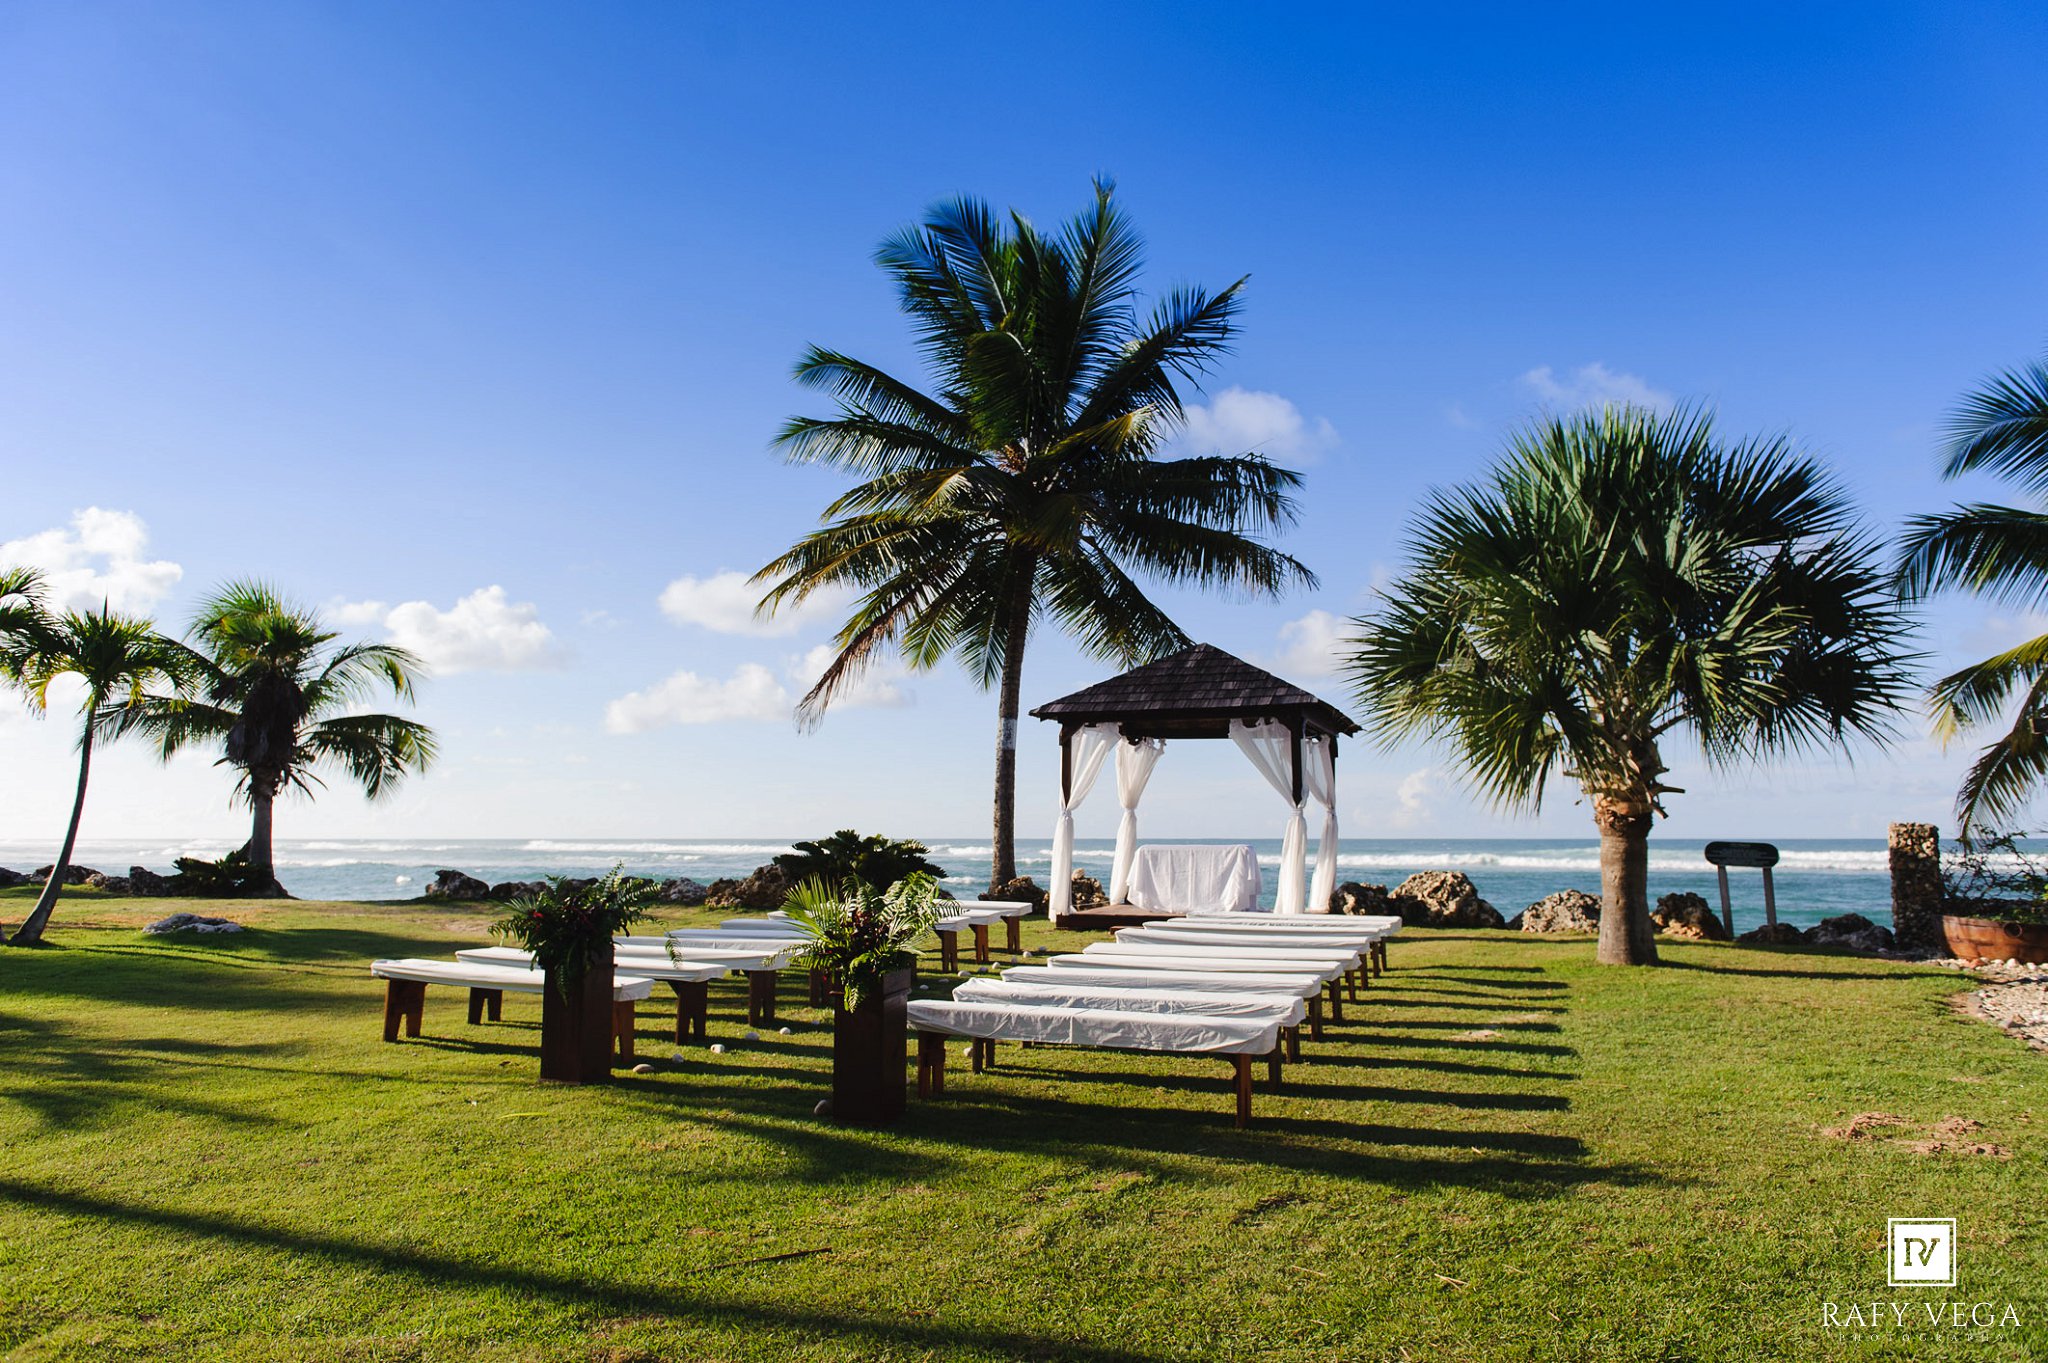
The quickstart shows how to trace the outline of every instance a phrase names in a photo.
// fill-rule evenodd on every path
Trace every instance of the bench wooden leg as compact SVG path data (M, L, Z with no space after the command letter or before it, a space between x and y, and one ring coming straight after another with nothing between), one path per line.
M829 973L821 969L814 968L809 971L809 1007L820 1008L830 1006L833 982Z
M1252 1057L1240 1054L1232 1057L1235 1069L1235 1083L1236 1106L1235 1125L1238 1130L1248 1127L1251 1114L1252 1080Z
M772 1024L775 1020L777 972L770 970L747 971L749 995L748 1000L748 1022L757 1026Z
M467 1019L470 1025L478 1025L487 1017L493 1021L501 1020L502 990L479 988L470 988Z
M414 999L424 986L415 981L387 980L383 1039L387 1042L396 1042L401 1022L413 1019L416 1014ZM408 1034L416 1037L419 1033L416 1020Z
M988 925L978 923L971 925L974 943L975 961L979 964L987 964L991 961Z
M1342 994L1338 982L1332 980L1326 987L1329 1005L1329 1015L1332 1022L1341 1023L1343 1019L1343 1003Z
M1387 951L1386 943L1382 940L1374 942L1370 949L1370 955L1375 974L1383 975L1386 971Z
M917 1090L920 1099L928 1099L944 1091L945 1050L947 1038L939 1034L920 1032L917 1036Z
M1013 916L1005 919L1006 935L1006 951L1013 955L1020 954L1022 949L1021 942L1021 918Z
M634 1062L635 1048L636 1007L633 1001L614 1001L612 1008L612 1027L618 1055L618 1063L628 1067Z
M995 1064L995 1041L991 1039L971 1039L969 1048L971 1071L978 1074Z
M693 1040L704 1040L708 1035L708 984L702 981L670 981L677 1003L674 1038L676 1045L686 1044Z
M1284 1037L1286 1049L1286 1057L1289 1062L1299 1063L1301 1058L1300 1041L1300 1030L1298 1025L1284 1028Z
M1282 1072L1284 1043L1280 1043L1267 1055L1268 1081L1270 1087L1277 1090L1282 1084Z
M958 935L956 930L937 930L941 952L941 968L944 973L958 973Z
M1311 1039L1319 1043L1324 1039L1322 997L1318 995L1308 1000L1308 1015Z

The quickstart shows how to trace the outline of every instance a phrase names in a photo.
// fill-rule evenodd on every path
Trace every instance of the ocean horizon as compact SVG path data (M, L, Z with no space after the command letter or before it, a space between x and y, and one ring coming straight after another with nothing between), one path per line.
M524 880L551 874L591 875L619 862L631 873L657 878L687 877L703 882L745 875L792 845L789 839L542 838L280 839L275 846L280 879L294 895L308 899L384 902L417 898L441 869L454 869L487 881ZM1339 847L1337 879L1394 885L1412 873L1430 870L1463 871L1482 895L1507 917L1559 889L1599 892L1597 839L1345 838ZM1883 839L1785 839L1774 875L1779 918L1803 927L1847 911L1889 923L1889 872ZM220 857L239 844L230 839L81 839L73 863L120 875L136 864L168 874L176 856ZM1718 904L1715 871L1703 858L1704 840L1651 838L1649 896L1691 890ZM925 838L952 891L967 898L984 888L990 844L985 838ZM1730 870L1738 931L1763 922L1762 876L1754 870ZM25 871L49 863L55 848L33 840L0 839L0 864ZM1051 860L1050 839L1028 837L1017 842L1018 872L1045 883ZM1106 881L1114 849L1113 839L1077 839L1076 867ZM1263 874L1263 903L1272 903L1280 850L1279 839L1253 839ZM1202 844L1227 840L1146 838L1149 843Z

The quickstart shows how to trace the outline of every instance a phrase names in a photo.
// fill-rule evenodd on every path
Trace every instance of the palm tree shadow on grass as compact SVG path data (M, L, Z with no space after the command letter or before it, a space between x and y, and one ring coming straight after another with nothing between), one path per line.
M341 1264L415 1282L427 1289L485 1289L526 1296L572 1311L627 1317L675 1317L698 1324L748 1331L790 1331L792 1352L802 1340L823 1336L956 1358L1062 1358L1084 1363L1164 1363L1160 1355L1024 1330L986 1331L914 1319L896 1319L719 1299L705 1290L650 1283L604 1283L536 1266L503 1267L473 1262L415 1244L387 1247L330 1233L265 1226L223 1215L148 1206L104 1196L32 1187L12 1179L0 1179L0 1202L51 1215L162 1231L171 1247L184 1248L196 1241L305 1257L308 1271L328 1271Z
M109 1044L82 1037L59 1022L15 1014L0 1014L0 1044L10 1059L0 1077L0 1104L26 1109L44 1129L68 1132L104 1129L167 1110L183 1116L222 1122L232 1127L277 1125L279 1118L198 1096L189 1085L168 1093L160 1083L164 1051L178 1051L187 1055L202 1050L229 1057L263 1056L297 1048L290 1043L211 1043L182 1038L126 1041Z

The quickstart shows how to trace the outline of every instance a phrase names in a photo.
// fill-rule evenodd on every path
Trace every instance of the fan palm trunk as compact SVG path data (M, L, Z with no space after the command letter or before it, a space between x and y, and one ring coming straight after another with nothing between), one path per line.
M1595 821L1600 833L1602 908L1596 958L1602 964L1642 965L1657 964L1658 958L1648 912L1647 893L1648 835L1654 819L1649 808L1599 795L1594 800Z
M62 893L68 874L87 792L94 737L93 715L89 712L85 721L81 741L79 774L68 828L58 856L29 917L7 942L13 946L39 945L44 930Z
M245 892L252 897L289 897L275 876L273 844L273 817L275 794L272 782L252 780L251 798L252 816L251 837L245 850L248 863L248 878Z

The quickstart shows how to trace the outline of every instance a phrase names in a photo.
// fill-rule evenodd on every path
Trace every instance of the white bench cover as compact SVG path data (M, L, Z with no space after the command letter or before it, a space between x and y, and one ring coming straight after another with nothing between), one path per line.
M1051 984L1068 984L1091 989L1173 990L1178 992L1284 994L1306 999L1320 995L1323 979L1313 974L1236 973L1119 968L1076 956L1063 959L1073 963L1031 967L1015 967L1002 971L1002 979Z
M1120 930L1116 940L1092 944L1084 949L1084 954L1110 956L1131 954L1227 957L1242 963L1237 968L1258 969L1261 962L1277 962L1317 966L1337 964L1347 968L1356 964L1365 949L1339 945L1305 943L1297 947L1283 946L1243 945L1227 942L1213 944L1167 941L1146 936L1141 928Z
M1314 934L1277 933L1267 934L1148 925L1142 929L1129 930L1131 937L1119 931L1117 939L1235 949L1244 948L1320 952L1363 951L1386 936L1382 933Z
M690 982L715 980L730 974L733 967L727 964L692 961L673 962L663 957L650 956L630 959L618 955L614 961L615 979L622 964L634 975L661 980ZM537 976L530 953L516 948L494 947L459 950L455 953L457 961L474 965L495 965L516 970L530 976Z
M513 966L463 961L441 961L418 958L375 960L371 966L373 977L433 984L442 984L484 989L537 993L545 988L545 973L527 966ZM652 992L652 982L649 978L615 974L613 982L614 1002L634 1001L649 998Z
M1173 1053L1268 1055L1278 1046L1280 1023L1273 1017L1258 1018L1190 1016L982 1002L912 1001L907 1006L909 1027L919 1031L982 1039Z
M1326 914L1279 915L1264 911L1253 913L1222 913L1199 911L1178 916L1175 926L1197 926L1205 928L1230 928L1257 931L1293 931L1314 932L1357 928L1400 932L1405 922L1397 915L1360 915Z
M1207 953L1196 950L1178 951L1150 950L1116 944L1102 944L1088 948L1083 954L1053 955L1049 963L1060 965L1075 964L1186 972L1255 973L1306 976L1327 982L1341 978L1352 967L1349 959L1328 958L1317 962L1296 958L1254 960L1232 954Z
M1135 849L1126 896L1132 907L1161 912L1220 911L1253 911L1258 905L1261 883L1258 861L1249 845L1146 845Z
M1283 1026L1296 1026L1306 1018L1306 1001L1292 993L1207 993L1195 991L1141 990L1103 986L1060 985L1022 980L980 978L962 983L953 993L953 1000L1063 1007L1105 1011L1168 1013L1174 1015L1274 1018Z

